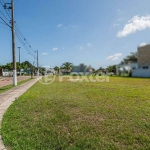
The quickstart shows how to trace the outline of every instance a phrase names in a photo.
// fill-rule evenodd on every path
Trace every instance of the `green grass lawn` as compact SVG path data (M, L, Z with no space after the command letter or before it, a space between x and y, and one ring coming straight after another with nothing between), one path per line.
M55 82L49 85L44 85L38 82L33 86L22 96L18 100L14 102L5 114L3 119L1 132L5 146L9 149L18 150L94 150L107 149L105 150L118 149L149 150L150 148L150 79L123 78L115 77L111 77L109 82L100 83L80 82L69 82L66 78L66 81L60 83L57 78Z
M14 86L11 84L6 86L0 87L0 94L4 92L13 88ZM20 85L26 82L31 80L32 79L28 79L18 82L17 86L18 85Z

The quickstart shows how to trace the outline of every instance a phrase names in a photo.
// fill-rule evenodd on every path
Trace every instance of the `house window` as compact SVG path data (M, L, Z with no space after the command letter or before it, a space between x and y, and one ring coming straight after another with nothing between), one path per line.
M143 69L148 69L150 67L146 66L143 66Z

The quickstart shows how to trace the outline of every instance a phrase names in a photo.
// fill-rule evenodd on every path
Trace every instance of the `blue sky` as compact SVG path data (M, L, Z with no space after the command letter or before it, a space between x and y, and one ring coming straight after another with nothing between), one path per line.
M150 1L148 0L35 0L15 0L15 20L28 41L34 50L39 50L39 65L59 66L65 62L71 62L75 65L82 63L89 65L97 69L100 67L106 67L110 65L119 63L123 58L132 52L135 52L140 44L149 43L150 41ZM12 61L11 38L11 30L6 26L0 23L0 64L4 64ZM28 53L21 43L16 38L16 42L17 62L18 60L18 46L21 46L21 62L26 60L33 62L34 60L32 56L28 54ZM0 11L4 12L7 17L7 15L0 5ZM7 0L8 3L11 0Z

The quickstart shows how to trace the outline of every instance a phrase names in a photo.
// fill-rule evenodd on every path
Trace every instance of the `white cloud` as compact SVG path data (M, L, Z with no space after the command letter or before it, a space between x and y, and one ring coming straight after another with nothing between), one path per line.
M115 27L121 25L119 24L114 24L113 26Z
M116 54L108 56L106 59L109 60L118 60L122 55L122 53L116 53Z
M88 43L87 46L90 47L91 45L91 43Z
M58 50L57 46L56 48L51 49L54 51Z
M81 46L78 48L81 50L84 48Z
M48 53L44 52L43 51L42 55L48 55Z
M63 46L63 51L65 49Z
M57 27L62 27L63 25L62 24L58 24Z
M138 16L135 16L130 20L128 22L124 27L123 30L118 32L117 36L120 37L124 37L128 35L136 32L137 31L145 30L146 28L150 28L150 15L145 16L141 16L141 17L137 15Z
M145 42L142 43L138 46L142 47L146 45L148 45L148 43L143 43Z

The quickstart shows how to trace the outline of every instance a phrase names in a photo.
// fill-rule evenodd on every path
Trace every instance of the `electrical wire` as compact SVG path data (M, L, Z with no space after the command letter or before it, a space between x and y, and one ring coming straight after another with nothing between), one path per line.
M5 18L6 19L10 22L10 21L0 10L0 12Z
M31 54L32 52L33 54L34 50L32 50L30 45L26 42L25 38L23 37L21 33L15 25L15 30L19 35L22 40L26 45L30 51Z
M1 0L0 1L0 2L3 8L3 6L4 6Z
M0 26L0 27L5 29L9 31L12 31L10 30L9 29L2 26ZM0 23L5 24L5 23L0 22Z
M0 18L5 24L11 28L11 27L1 16Z
M20 29L16 22L15 23L14 27L15 25L15 33L18 39L29 53L30 54L35 58L37 59L34 53L35 52L32 48L28 41L25 37L21 30ZM6 9L4 8L5 4L4 0L0 0L0 3L5 10L5 11L7 14L9 18L9 20L0 10L0 12L3 16L3 17L9 21L9 24L11 19L11 14L9 12L7 8ZM1 21L2 19L4 23L2 23L10 27L11 29L11 26L1 17L0 16Z
M30 49L34 52L34 51L28 41L25 37L24 35L17 24L16 22L15 27L17 31L18 31L20 35L23 39Z
M21 41L20 37L16 34L16 36L21 43L28 52L30 54L35 58L35 56L34 55L29 52L31 51L28 51L28 49L25 44Z
M26 45L17 32L15 32L16 35L18 39L22 44L24 47L29 53L30 54L35 58L37 57L30 51Z

